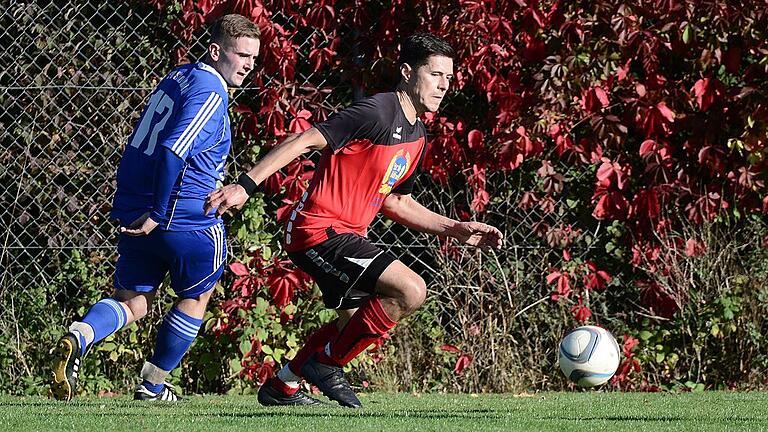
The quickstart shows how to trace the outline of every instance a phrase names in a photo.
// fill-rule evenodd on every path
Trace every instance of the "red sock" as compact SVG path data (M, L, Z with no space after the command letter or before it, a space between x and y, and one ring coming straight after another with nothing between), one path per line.
M287 395L292 395L296 393L300 388L300 386L294 388L287 385L281 380L276 376L269 378L265 384L269 385L281 392Z
M358 309L336 339L330 343L330 357L322 351L317 358L320 362L344 366L395 326L396 322L389 317L382 307L380 300L376 296L371 299Z
M338 334L337 319L322 326L310 335L302 347L288 364L288 366L295 375L302 377L300 370L305 361L313 354L317 352L322 351L326 344L336 338Z

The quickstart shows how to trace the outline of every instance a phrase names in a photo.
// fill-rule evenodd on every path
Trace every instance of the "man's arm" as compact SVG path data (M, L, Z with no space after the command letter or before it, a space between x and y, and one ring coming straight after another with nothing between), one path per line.
M404 195L392 193L384 201L381 212L387 217L414 230L442 236L449 236L457 239L463 243L473 246L485 248L500 248L502 243L503 235L497 228L480 222L465 222L457 221L433 212L420 204L409 195Z
M153 210L144 214L132 222L127 226L120 226L120 232L130 236L139 236L146 235L155 229L165 216L171 193L174 185L185 164L179 157L168 148L160 146L157 150L158 156L154 173L152 173L154 180L154 189L153 193L154 199Z
M313 150L320 150L328 146L325 138L314 126L300 134L291 136L273 149L250 170L246 174L255 185L263 183L266 179L301 155ZM216 215L220 216L232 208L240 209L247 200L249 196L244 187L236 183L222 187L212 192L207 196L204 206L204 213L209 213L212 209L216 209Z

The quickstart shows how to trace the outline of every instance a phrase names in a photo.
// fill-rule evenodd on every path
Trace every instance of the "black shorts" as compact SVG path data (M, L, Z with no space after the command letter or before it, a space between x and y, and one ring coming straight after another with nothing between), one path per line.
M351 309L360 307L366 299L375 293L375 287L379 278L384 271L396 258L370 243L367 239L356 234L349 233L337 234L333 233L328 240L307 249L288 253L289 258L301 269L313 277L322 292L325 306L332 309Z

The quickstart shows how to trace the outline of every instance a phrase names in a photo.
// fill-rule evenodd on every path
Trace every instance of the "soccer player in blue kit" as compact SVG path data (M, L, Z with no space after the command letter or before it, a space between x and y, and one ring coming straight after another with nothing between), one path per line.
M153 93L126 146L117 173L117 187L111 215L120 222L114 294L95 303L80 321L74 322L56 345L51 395L58 400L71 400L76 393L81 358L94 344L146 315L158 287L168 273L178 299L159 328L153 355L144 365L140 374L142 381L135 390L134 399L175 401L180 398L165 380L171 370L177 367L198 333L214 285L222 274L226 257L226 234L221 218L203 211L205 198L224 177L224 165L232 143L228 111L228 86L240 86L253 67L259 50L259 29L253 22L238 14L222 16L214 23L206 57L200 62L177 67L163 79Z

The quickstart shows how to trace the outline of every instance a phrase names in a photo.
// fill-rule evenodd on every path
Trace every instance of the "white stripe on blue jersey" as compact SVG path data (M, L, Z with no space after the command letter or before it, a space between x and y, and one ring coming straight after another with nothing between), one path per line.
M183 159L194 141L207 122L211 119L217 108L221 105L222 99L217 93L211 92L208 98L202 106L194 118L172 146L171 150Z

